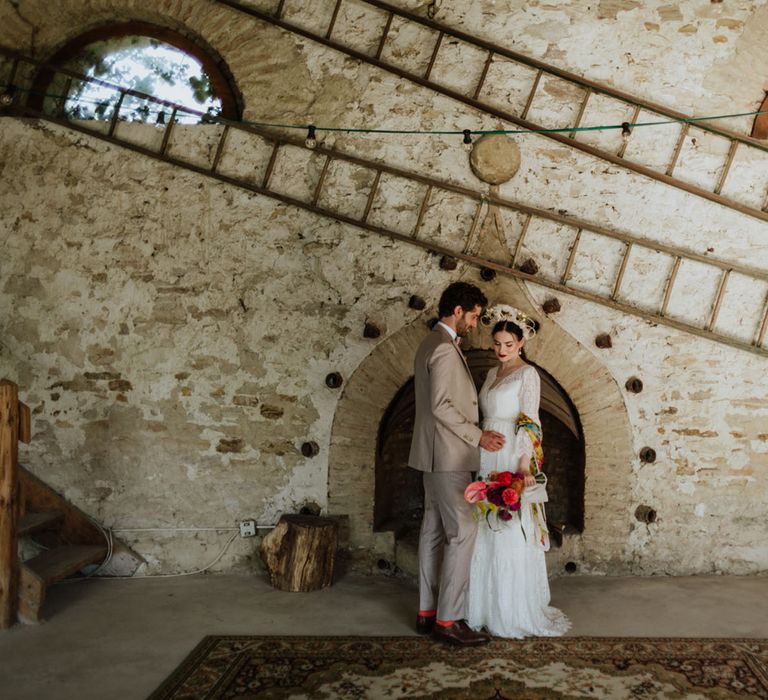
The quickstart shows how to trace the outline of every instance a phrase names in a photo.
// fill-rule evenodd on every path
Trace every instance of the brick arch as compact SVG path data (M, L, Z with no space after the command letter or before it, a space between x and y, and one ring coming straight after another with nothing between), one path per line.
M581 569L604 573L618 573L630 569L624 554L632 520L631 488L634 453L629 420L622 393L616 381L595 355L532 305L522 286L513 279L500 279L492 285L482 285L489 299L512 303L540 320L541 328L535 341L528 344L527 353L530 360L553 376L569 396L579 414L585 441L585 528L582 534L567 537L561 549L552 551L548 558L550 567L556 569L570 559L581 564ZM355 559L363 561L381 557L394 560L396 556L394 536L391 532L375 533L373 527L376 449L379 426L388 407L398 391L412 375L412 361L418 345L428 330L425 322L417 320L378 344L347 381L336 410L332 427L329 458L328 507L330 513L349 516L349 543ZM490 333L485 329L474 333L467 344L475 348L490 348Z
M346 383L335 413L331 434L329 460L328 493L328 511L333 514L343 514L349 516L349 544L352 549L361 551L363 560L368 553L392 559L394 555L394 538L391 532L373 533L376 449L379 426L388 407L398 391L413 376L413 358L420 342L429 331L428 326L419 319L377 345L359 366Z
M188 31L178 31L169 27L147 22L133 20L126 22L110 22L93 27L68 40L50 56L46 58L46 62L55 66L62 65L79 54L85 47L95 42L131 36L149 37L170 45L199 60L210 79L216 96L221 100L223 118L237 120L241 118L243 101L235 83L234 78L225 61L203 38L191 35ZM35 78L29 102L30 107L38 112L43 110L43 98L54 76L54 71L43 68Z

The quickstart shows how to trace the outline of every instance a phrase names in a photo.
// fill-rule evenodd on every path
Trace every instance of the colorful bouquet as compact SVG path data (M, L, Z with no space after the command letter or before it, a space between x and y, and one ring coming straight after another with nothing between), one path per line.
M506 522L512 520L514 514L520 510L522 494L525 488L525 474L507 471L502 472L492 472L487 481L479 479L469 484L465 490L464 497L467 502L474 504L478 507L481 516L485 518L489 525L491 516L495 514L497 521ZM543 473L539 472L534 475L537 484L546 484L546 478Z

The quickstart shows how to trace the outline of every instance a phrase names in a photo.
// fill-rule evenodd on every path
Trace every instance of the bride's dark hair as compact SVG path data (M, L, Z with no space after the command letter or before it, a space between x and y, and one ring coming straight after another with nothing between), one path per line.
M499 332L507 332L514 335L519 341L524 339L524 334L522 328L517 324L508 320L502 320L495 324L492 330L492 337L496 335ZM519 355L523 360L528 361L525 353L525 349L521 348ZM534 320L533 322L534 330L538 331L539 323Z
M507 332L516 336L519 342L525 337L520 326L511 321L503 320L495 324L492 330L492 336L499 332Z

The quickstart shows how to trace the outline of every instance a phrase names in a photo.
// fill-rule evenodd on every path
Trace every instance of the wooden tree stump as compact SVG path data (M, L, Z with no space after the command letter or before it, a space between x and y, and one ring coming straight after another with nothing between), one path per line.
M261 557L268 571L272 585L277 589L294 592L305 592L319 589L331 585L337 548L338 526L334 520L322 517L299 515L283 515L274 529L263 538L260 550Z

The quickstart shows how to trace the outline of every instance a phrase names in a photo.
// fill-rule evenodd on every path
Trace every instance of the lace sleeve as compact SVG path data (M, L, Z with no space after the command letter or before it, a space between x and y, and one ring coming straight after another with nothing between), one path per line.
M532 366L523 370L523 375L520 393L520 412L525 414L540 426L539 410L540 400L540 378L537 372ZM520 430L517 436L519 448L518 452L521 458L521 466L527 466L533 452L533 446L527 431Z

